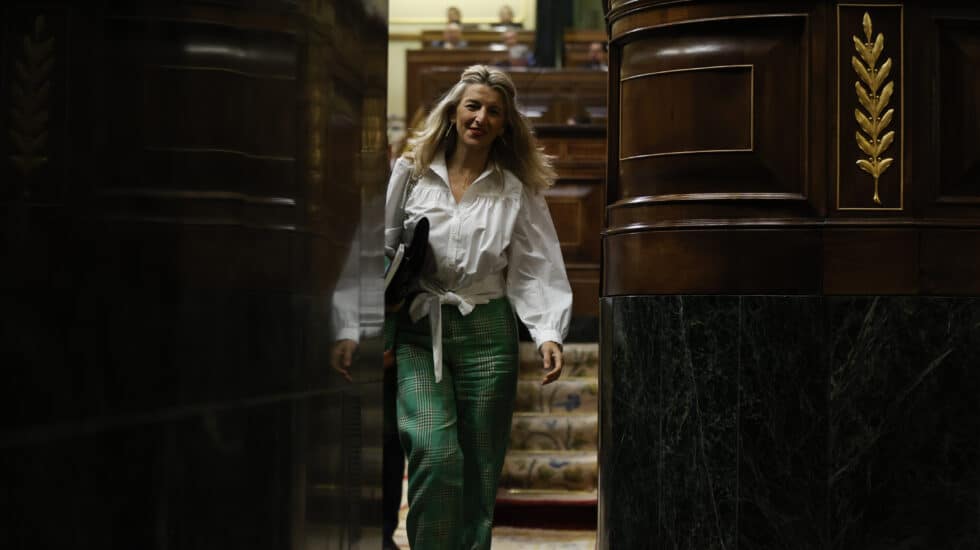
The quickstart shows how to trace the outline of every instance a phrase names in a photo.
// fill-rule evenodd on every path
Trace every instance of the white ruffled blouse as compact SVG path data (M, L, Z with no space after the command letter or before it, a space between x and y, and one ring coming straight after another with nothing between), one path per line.
M409 311L414 321L430 315L437 382L441 378L441 304L455 305L466 316L475 306L503 296L507 297L539 348L546 340L562 344L567 333L571 316L572 296L555 228L543 195L526 188L514 174L491 163L466 191L458 204L452 195L444 153L439 151L424 174L416 181L408 183L412 162L400 157L395 164L387 191L385 223L385 250L389 258L423 215L430 221L429 241L434 259L434 271L423 273L422 286L425 291L413 299ZM410 191L406 198L404 185L409 185Z

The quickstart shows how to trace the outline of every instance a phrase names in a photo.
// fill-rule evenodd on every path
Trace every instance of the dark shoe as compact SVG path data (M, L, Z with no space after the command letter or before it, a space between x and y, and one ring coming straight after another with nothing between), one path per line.
M382 550L400 550L400 547L390 538L385 540L382 547Z

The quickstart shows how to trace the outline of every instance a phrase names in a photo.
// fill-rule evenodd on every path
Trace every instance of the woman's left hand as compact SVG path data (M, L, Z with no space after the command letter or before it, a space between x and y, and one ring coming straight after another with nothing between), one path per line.
M330 352L330 363L331 367L338 372L349 382L353 381L349 371L352 364L353 355L356 351L358 347L358 343L349 339L335 341Z
M546 385L558 379L561 373L563 366L563 356L562 347L557 343L553 341L547 341L542 344L539 350L542 356L543 362L543 366L546 372L541 385Z

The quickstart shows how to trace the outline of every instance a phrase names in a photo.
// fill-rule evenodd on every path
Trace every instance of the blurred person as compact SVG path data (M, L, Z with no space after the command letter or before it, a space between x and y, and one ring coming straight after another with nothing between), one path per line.
M460 24L451 22L446 24L443 34L443 39L435 41L431 44L432 47L446 49L455 49L467 47L468 43L463 39L462 28Z
M497 66L506 67L527 67L534 66L535 62L533 54L527 46L519 42L519 36L517 32L513 30L508 30L503 33L504 43L509 55L507 59L497 63Z
M595 41L590 43L587 61L583 64L583 68L599 70L608 70L608 64L606 56L606 45L602 42Z
M447 23L454 23L458 24L462 27L462 19L461 12L459 8L455 6L449 6L447 9Z
M500 30L519 28L523 28L523 24L513 21L514 14L512 9L509 5L503 4L498 11L498 21L491 26Z
M347 382L354 383L351 371L355 363L355 355L362 338L376 336L379 323L378 314L384 310L383 298L384 285L381 277L367 277L362 283L363 267L374 264L381 258L371 256L373 248L362 246L362 239L382 233L382 223L370 223L367 218L362 218L361 225L355 233L331 300L331 329L333 340L329 354L330 367L341 375ZM393 536L398 527L405 468L405 458L398 432L396 412L397 372L386 361L383 365L382 414L382 550L399 550ZM368 212L381 212L383 196L378 195L367 207ZM389 349L390 330L382 317L379 322L383 327L384 348ZM362 284L371 285L362 289Z

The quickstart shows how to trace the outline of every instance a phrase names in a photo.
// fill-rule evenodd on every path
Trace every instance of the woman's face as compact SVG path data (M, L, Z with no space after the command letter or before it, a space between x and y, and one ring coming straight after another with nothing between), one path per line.
M501 93L484 84L470 84L466 88L456 109L455 124L459 139L457 144L466 147L476 149L489 149L495 139L504 133L506 122L506 106Z

